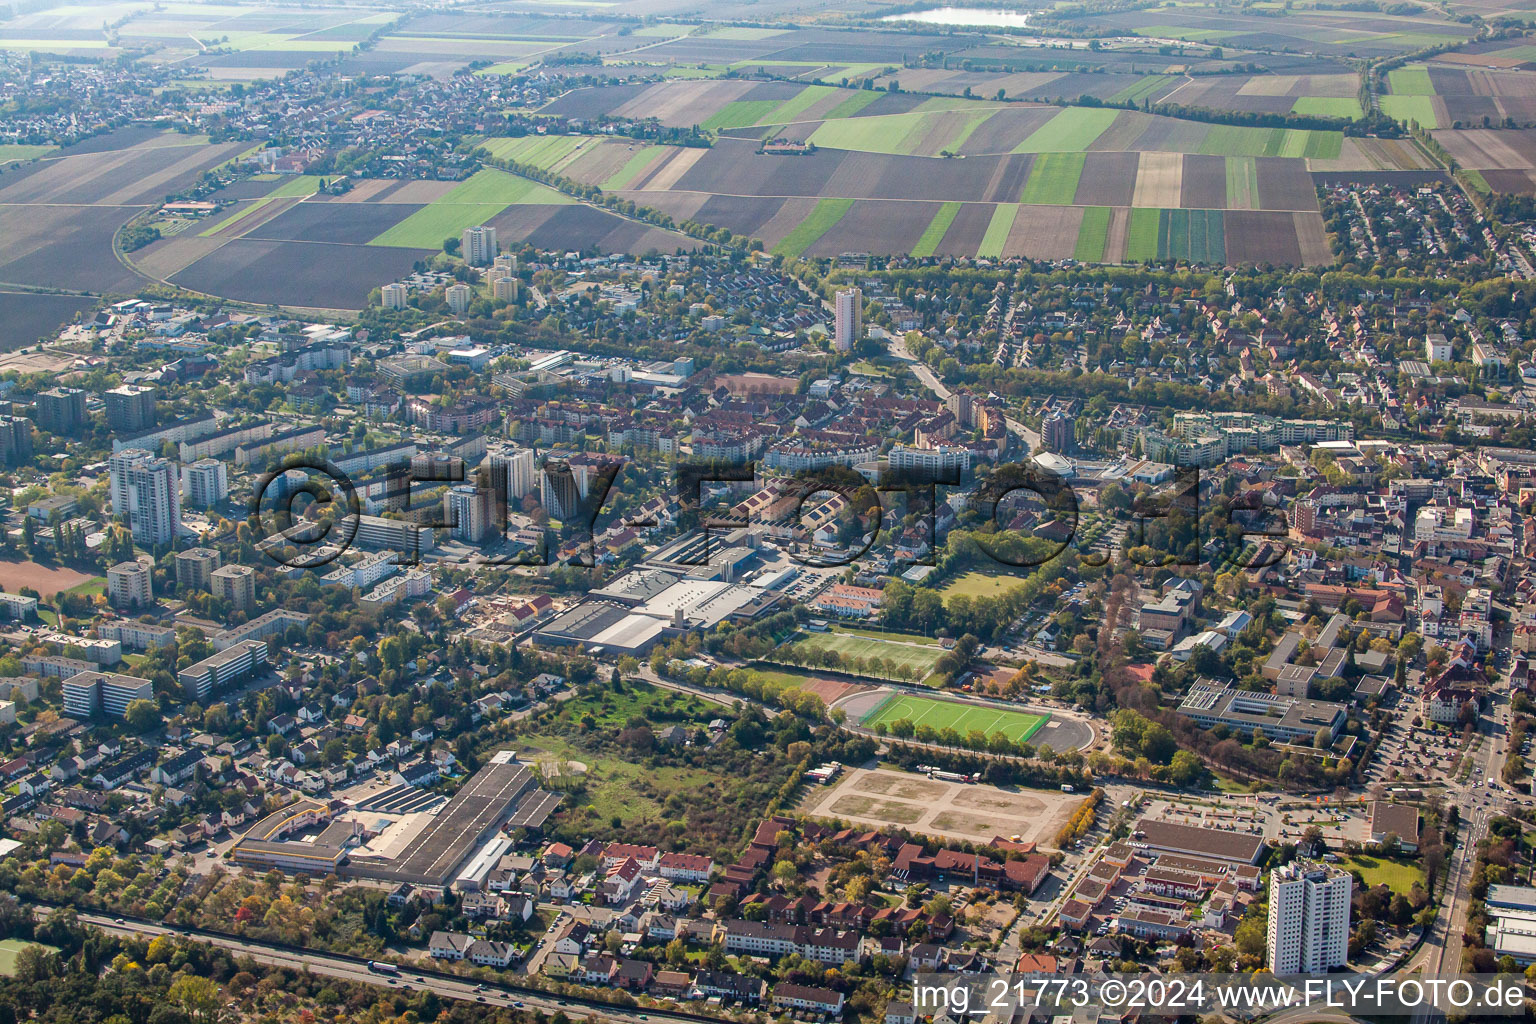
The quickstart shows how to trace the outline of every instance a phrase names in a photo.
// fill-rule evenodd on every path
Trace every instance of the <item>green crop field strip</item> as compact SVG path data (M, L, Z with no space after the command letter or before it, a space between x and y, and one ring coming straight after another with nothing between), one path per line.
M1043 153L1035 160L1028 179L1021 194L1020 201L1028 204L1071 205L1074 200L1086 158L1082 152L1069 153Z
M1256 209L1259 202L1259 189L1257 175L1257 165L1254 157L1228 157L1225 164L1226 174L1226 205L1228 209Z
M1417 95L1383 95L1378 98L1383 112L1397 120L1405 122L1416 122L1425 129L1435 129L1440 127L1433 96Z
M554 169L583 146L595 142L591 136L579 136L560 135L547 137L537 136L528 136L516 138L498 138L486 140L482 145L495 157L548 170Z
M511 205L566 205L575 201L554 190L528 179L497 170L484 169L440 198L396 224L370 241L370 245L418 248L438 248L446 238L457 236L466 228L485 223Z
M10 144L0 144L0 163L22 160L27 160L57 152L57 147L46 145Z
M772 111L769 123L782 124L792 122L813 105L841 91L834 87L811 85L804 88L801 92Z
M633 154L624 166L599 185L603 190L610 191L624 188L649 164L669 148L662 146L646 146Z
M764 101L736 101L728 103L704 122L702 128L713 131L768 123L767 118L781 105L779 101L768 100Z
M944 202L912 248L912 256L917 257L933 256L962 207L961 202Z
M853 205L854 199L825 198L820 200L810 215L787 234L772 249L773 253L791 258L797 257L834 227Z
M887 725L905 718L915 726L927 726L936 730L953 729L963 737L975 730L989 736L998 732L1017 743L1026 741L1043 727L1050 716L1006 709L900 694L888 699L861 723L867 729L879 724Z
M996 112L992 107L968 110L909 111L905 113L825 120L810 136L810 141L819 147L895 155L914 155L926 145L931 156L941 149L956 152L975 129Z
M978 248L977 256L984 258L1000 258L1018 212L1018 204L998 204L995 210Z
M278 186L265 196L258 198L235 209L232 213L199 232L199 237L210 237L239 223L276 200L286 198L305 198L318 192L320 181L318 176L298 175L283 178Z
M874 102L880 97L880 93L870 90L860 90L829 111L826 116L827 120L836 120L852 117Z
M1161 211L1156 209L1138 208L1131 210L1125 257L1126 262L1154 260L1158 258L1158 253L1161 230Z
M1224 214L1218 210L1155 209L1132 209L1125 259L1129 261L1172 259L1188 259L1198 262L1219 263L1225 261Z
M1396 69L1389 72L1389 88L1392 95L1405 96L1432 96L1436 95L1428 69L1422 66L1411 66Z
M1299 115L1343 118L1348 119L1358 118L1361 112L1358 100L1352 97L1332 97L1304 96L1297 99L1292 107L1292 112Z
M1274 156L1337 159L1342 149L1342 132L1276 128L1260 128L1225 125L1212 125L1197 152L1207 155L1236 156Z
M1099 108L1069 108L1063 110L1031 134L1012 151L1016 153L1083 152L1106 131L1120 114L1120 110Z
M1111 215L1111 210L1107 207L1089 207L1084 210L1073 258L1083 262L1101 262L1105 260L1105 251Z
M1134 84L1119 91L1109 98L1111 102L1120 103L1130 102L1139 104L1143 99L1148 99L1161 88L1167 84L1177 80L1177 76L1147 75Z

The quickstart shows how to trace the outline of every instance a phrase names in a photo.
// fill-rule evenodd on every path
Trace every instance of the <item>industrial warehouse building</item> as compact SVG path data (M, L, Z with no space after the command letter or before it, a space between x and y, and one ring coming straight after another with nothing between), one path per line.
M710 629L724 620L747 621L767 613L783 599L781 594L761 587L700 578L670 570L642 567L626 572L590 594L588 599L552 619L533 634L536 641L547 646L574 646L620 654L643 655L657 644L685 632Z

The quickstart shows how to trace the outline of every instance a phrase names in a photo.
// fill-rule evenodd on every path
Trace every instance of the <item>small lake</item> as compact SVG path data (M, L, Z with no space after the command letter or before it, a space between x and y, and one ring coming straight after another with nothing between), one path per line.
M904 22L963 27L998 27L1021 28L1026 26L1030 15L1026 12L979 8L945 6L927 10L887 16L880 20L884 22Z

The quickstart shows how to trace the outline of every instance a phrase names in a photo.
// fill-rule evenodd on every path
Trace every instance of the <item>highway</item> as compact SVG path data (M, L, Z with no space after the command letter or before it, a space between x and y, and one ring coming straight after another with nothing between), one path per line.
M698 1024L700 1017L650 1008L629 1009L471 980L452 978L402 967L398 975L392 976L370 971L365 962L316 950L296 951L285 947L234 936L224 936L137 920L129 920L91 912L76 912L80 922L109 933L147 937L163 935L176 936L222 948L264 964L308 971L314 974L396 990L429 990L440 997L552 1013L562 1011L574 1020L601 1018L638 1024L665 1020L677 1024ZM33 913L42 918L55 908L34 905Z

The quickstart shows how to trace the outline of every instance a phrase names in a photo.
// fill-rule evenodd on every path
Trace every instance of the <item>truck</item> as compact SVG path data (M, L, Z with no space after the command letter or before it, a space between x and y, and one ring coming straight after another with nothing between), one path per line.
M1061 792L1068 793L1075 793L1075 786L1068 784L1062 784L1060 787Z

